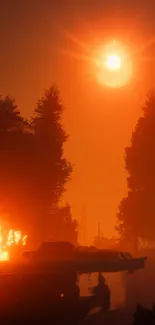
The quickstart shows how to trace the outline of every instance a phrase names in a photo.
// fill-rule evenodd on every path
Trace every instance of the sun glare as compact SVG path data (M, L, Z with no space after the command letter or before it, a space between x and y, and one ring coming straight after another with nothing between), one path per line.
M107 45L106 45L99 49L94 58L95 64L97 69L96 72L99 83L105 86L112 88L117 88L125 86L130 80L132 75L132 62L129 54L127 50L124 46L120 44L115 42L113 42Z
M111 54L109 55L108 56L106 62L106 67L111 70L116 70L120 69L121 65L121 59L119 55L115 54Z

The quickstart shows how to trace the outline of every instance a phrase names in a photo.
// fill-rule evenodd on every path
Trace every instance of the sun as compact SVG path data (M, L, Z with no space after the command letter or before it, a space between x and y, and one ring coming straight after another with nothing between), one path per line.
M99 83L105 86L112 88L118 88L123 87L128 84L132 76L132 69L133 71L132 61L128 51L123 45L118 43L119 42L112 42L108 44L99 49L95 56L94 60L96 67L96 72Z
M119 55L115 54L109 54L107 57L106 63L106 67L110 70L117 70L121 68L121 59Z

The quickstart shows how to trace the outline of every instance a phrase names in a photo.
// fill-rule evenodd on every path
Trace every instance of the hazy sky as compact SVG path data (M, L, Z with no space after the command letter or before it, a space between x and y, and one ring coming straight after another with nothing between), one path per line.
M62 99L66 108L64 119L65 127L70 137L65 149L67 157L75 164L74 171L65 198L72 205L73 215L80 220L82 205L86 206L88 222L87 226L89 240L96 233L98 220L100 221L105 235L111 235L116 221L116 212L120 200L126 192L126 185L124 167L124 147L129 144L131 133L140 114L140 107L149 88L154 84L154 63L144 61L144 57L150 57L155 49L153 45L146 45L142 53L141 47L149 42L155 34L155 1L122 0L69 0L0 0L0 6L0 92L4 94L10 94L14 96L23 114L29 116L32 112L36 101L42 94L45 88L49 87L53 82L57 83L61 91ZM89 51L100 45L114 38L128 44L134 54L134 70L132 82L125 89L109 90L98 84L92 61L81 59L87 56Z

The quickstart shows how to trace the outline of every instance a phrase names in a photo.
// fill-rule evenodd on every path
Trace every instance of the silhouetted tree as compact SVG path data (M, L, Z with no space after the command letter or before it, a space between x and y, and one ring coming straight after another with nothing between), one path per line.
M19 111L13 99L8 97L0 98L0 180L1 178L0 187L0 212L2 216L7 214L12 216L11 221L12 225L17 222L18 225L20 220L24 221L23 212L28 201L28 196L30 193L27 188L30 184L30 178L29 180L31 163L30 164L33 143L32 138L32 132L29 131L28 122L24 120L21 116Z
M61 121L62 115L64 108L61 102L59 92L55 86L46 91L44 96L38 101L33 120L34 130L36 143L36 147L38 155L38 167L42 166L43 167L39 172L40 177L40 181L42 181L42 186L45 182L45 188L43 188L43 193L45 193L45 200L49 200L51 204L51 200L57 202L64 191L64 187L66 182L69 178L72 170L71 165L64 157L63 152L63 146L67 139L67 136L62 126ZM46 188L49 194L47 198L47 193L44 192Z
M77 245L78 239L78 225L76 220L72 218L71 208L68 203L66 205L56 208L53 214L53 217L51 221L51 238L54 242L54 240L59 241L65 241L70 242L75 245Z
M131 139L131 145L125 149L125 165L128 175L127 180L128 190L128 194L120 203L118 215L118 225L117 229L122 237L131 238L131 237L135 238L135 243L139 237L145 240L154 240L155 238L154 232L155 224L155 199L154 201L155 193L155 94L153 91L148 97L142 109L143 111L143 116L139 118L137 125Z
M61 102L59 93L56 87L52 86L38 102L35 109L33 117L30 121L21 117L14 100L8 97L0 98L0 177L1 181L0 185L0 211L1 215L6 213L11 216L11 225L17 227L23 228L28 231L30 238L39 236L39 240L47 239L51 234L51 228L54 224L53 207L58 207L58 203L65 189L65 184L69 178L72 170L71 164L65 158L63 152L63 146L68 137L63 128L61 119L64 107ZM73 228L74 223L66 207L66 217L67 223L71 233L73 234ZM67 231L61 223L64 219L60 218L59 228L64 229L64 233Z
M62 126L62 115L64 108L61 102L58 89L53 85L49 90L46 91L43 97L39 100L35 109L34 116L32 120L32 125L34 130L35 140L35 168L33 177L34 183L33 189L35 196L38 208L40 216L38 218L42 232L46 236L50 229L48 225L52 216L50 212L52 206L58 203L65 189L65 185L70 176L72 169L71 165L64 156L63 149L64 144L67 140L67 136Z
M15 103L15 100L8 96L3 98L1 96L0 99L0 137L3 133L8 132L14 130L20 129L23 124L23 120L17 107Z

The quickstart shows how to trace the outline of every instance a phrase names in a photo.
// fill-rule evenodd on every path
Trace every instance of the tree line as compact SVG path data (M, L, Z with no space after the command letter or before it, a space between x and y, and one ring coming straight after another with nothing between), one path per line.
M70 179L72 171L72 164L64 157L64 144L67 140L68 136L65 131L62 124L62 115L64 110L59 91L56 86L51 86L37 102L32 115L31 119L25 119L21 114L14 99L10 97L0 97L0 180L1 184L0 189L0 217L12 227L23 229L28 233L30 238L37 242L47 239L53 239L70 240L75 243L77 239L77 222L72 218L70 205L60 206L61 198L65 190L66 182Z
M60 206L60 202L65 189L65 185L71 176L72 170L72 164L64 157L64 145L68 138L62 124L62 115L64 110L59 91L55 85L45 91L44 95L37 101L30 119L25 119L21 114L14 99L10 97L0 97L0 210L1 222L4 221L13 227L22 229L27 232L32 241L40 242L46 239L61 240L67 240L77 244L77 222L72 218L71 209L68 203L64 206ZM128 191L126 197L123 198L120 203L117 216L117 230L122 241L127 242L133 239L136 246L139 239L146 241L154 241L155 237L154 233L155 223L155 93L151 92L147 98L142 108L142 116L140 117L132 134L130 145L125 150L125 168L127 172L127 183Z
M142 115L138 120L135 129L132 134L130 145L125 150L125 167L127 174L127 185L128 191L126 197L123 198L120 203L117 216L117 229L122 242L126 243L132 240L134 245L134 250L137 254L138 244L139 240L146 243L155 242L155 167L155 92L151 91L142 107Z

